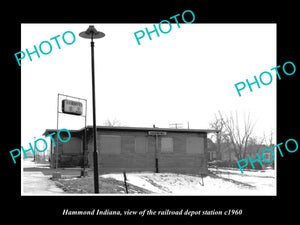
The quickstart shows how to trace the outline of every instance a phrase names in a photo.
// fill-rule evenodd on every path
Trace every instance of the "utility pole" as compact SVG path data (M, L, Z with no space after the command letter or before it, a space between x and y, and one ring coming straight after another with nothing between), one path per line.
M33 154L35 164L36 162L37 164L36 155L36 154ZM35 145L34 146L34 153L36 152ZM34 144L36 140L36 137L34 137Z
M184 124L180 123L172 123L174 124L169 124L170 126L174 125L176 129L181 128L182 128L182 125Z

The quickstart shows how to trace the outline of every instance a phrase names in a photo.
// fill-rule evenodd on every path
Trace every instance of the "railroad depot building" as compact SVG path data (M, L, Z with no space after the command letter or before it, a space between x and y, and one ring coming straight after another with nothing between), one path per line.
M190 129L158 128L124 127L97 126L97 141L99 172L104 173L129 171L136 172L148 171L157 172L168 172L207 174L207 134L211 132L216 132L216 130ZM89 126L79 130L69 130L71 134L71 139L67 142L57 142L55 147L51 140L50 151L50 166L55 169L56 158L55 154L58 148L58 167L83 167L83 162L85 168L93 168L93 127ZM57 131L56 129L47 129L44 133L45 136ZM67 133L61 132L60 136L63 140L68 138ZM57 137L56 134L52 136L55 141Z

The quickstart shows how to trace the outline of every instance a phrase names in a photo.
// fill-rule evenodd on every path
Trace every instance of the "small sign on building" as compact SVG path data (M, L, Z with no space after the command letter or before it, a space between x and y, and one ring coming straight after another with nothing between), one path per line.
M148 131L148 135L155 135L153 136L158 135L166 135L167 133L168 132L160 131Z
M76 115L82 115L83 110L83 106L81 102L69 100L66 99L62 101L62 112L64 113Z

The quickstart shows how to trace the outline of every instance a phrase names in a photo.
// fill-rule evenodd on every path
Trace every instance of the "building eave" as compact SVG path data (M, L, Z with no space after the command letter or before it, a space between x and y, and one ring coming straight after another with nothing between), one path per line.
M116 126L97 126L97 130L105 130L132 131L160 131L171 132L190 133L214 133L219 132L219 130L211 129L196 129L170 128L161 128L157 127L153 128L149 127L134 127ZM42 134L45 136L49 134L57 131L57 129L46 129L44 133ZM73 132L79 132L84 131L85 128L83 126L83 128L76 130L68 130L72 133ZM86 126L87 130L91 129L94 127L92 126Z

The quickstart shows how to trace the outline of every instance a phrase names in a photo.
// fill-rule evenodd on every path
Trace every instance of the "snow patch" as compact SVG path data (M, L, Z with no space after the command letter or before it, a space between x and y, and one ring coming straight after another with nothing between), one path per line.
M210 175L203 177L196 175L190 175L170 173L127 173L127 183L146 189L157 194L170 195L276 195L276 185L275 172L272 170L255 172L251 171L246 171L243 175L237 170L220 169L217 171L212 170ZM124 181L123 173L115 173L113 174L107 174L100 176L104 178L112 178L120 181Z

